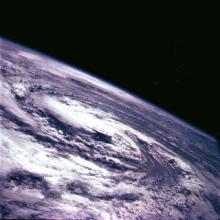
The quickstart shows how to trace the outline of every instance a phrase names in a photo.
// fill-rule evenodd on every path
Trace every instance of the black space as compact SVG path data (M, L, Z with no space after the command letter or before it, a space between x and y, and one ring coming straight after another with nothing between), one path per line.
M182 118L201 129L206 131L220 139L219 77L219 63L217 45L218 22L215 16L215 5L195 5L181 2L157 2L148 4L134 5L128 3L112 5L106 2L94 5L93 0L89 4L84 1L81 5L61 3L57 4L53 1L51 5L35 4L22 6L13 4L1 11L6 12L1 19L1 36L33 48L94 74L147 100Z

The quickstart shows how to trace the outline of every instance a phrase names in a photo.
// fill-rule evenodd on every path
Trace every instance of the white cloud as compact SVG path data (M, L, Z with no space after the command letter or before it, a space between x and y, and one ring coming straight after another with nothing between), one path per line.
M0 93L1 105L3 105L7 110L8 111L26 123L32 126L32 127L36 127L36 123L35 122L28 113L27 113L17 104L15 99L10 91L11 89L8 83L4 82L2 78L1 77L0 84Z

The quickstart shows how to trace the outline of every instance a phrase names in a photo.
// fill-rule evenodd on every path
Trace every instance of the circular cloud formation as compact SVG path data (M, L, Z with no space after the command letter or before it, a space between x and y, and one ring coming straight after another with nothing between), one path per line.
M106 219L199 219L218 219L220 212L220 154L217 141L213 138L162 110L109 84L80 71L42 55L1 39L0 55L1 74L0 89L1 130L0 161L0 218L7 219Z

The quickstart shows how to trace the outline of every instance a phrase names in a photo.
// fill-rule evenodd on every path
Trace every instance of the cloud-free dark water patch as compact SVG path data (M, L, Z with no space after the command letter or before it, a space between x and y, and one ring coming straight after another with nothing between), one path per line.
M20 186L32 189L37 189L42 190L49 189L49 188L48 184L44 178L44 177L38 175L24 170L17 170L10 172L7 177L7 181L8 183L12 183L17 186Z
M110 143L108 144L112 143L112 137L103 133L96 131L96 132L92 134L92 138L93 140L105 143Z

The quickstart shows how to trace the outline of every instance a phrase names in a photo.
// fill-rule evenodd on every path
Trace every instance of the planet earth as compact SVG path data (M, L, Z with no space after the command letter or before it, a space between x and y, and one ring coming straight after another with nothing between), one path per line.
M220 157L219 144L216 139L184 121L152 104L133 95L128 92L98 78L40 53L4 39L0 39L0 112L1 116L0 135L0 219L46 219L101 220L191 220L220 220Z

